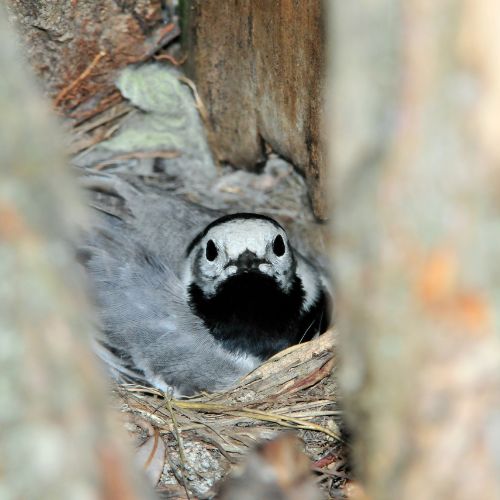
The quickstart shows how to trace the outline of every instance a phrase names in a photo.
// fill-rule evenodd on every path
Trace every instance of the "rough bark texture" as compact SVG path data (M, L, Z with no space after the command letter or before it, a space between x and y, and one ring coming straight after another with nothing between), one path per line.
M336 3L332 12L333 124L332 133L336 204L336 261L340 293L337 305L343 342L342 383L357 442L355 456L369 496L376 499L500 499L500 352L498 331L500 307L499 243L500 157L500 16L496 0L431 2L424 0L412 0L402 3L391 0L364 1Z
M32 85L31 76L22 70L21 57L15 46L15 36L6 24L5 10L0 7L0 205L0 378L1 382L0 399L1 498L41 498L54 499L95 498L118 499L149 498L148 493L140 492L127 461L129 455L122 450L120 427L109 415L103 380L89 348L90 318L82 285L83 280L68 242L83 214L78 194L57 146L62 141Z
M321 135L321 120L324 64L322 4L321 0L309 0L301 2L282 0L271 2L263 0L243 1L190 0L184 2L186 24L183 31L188 54L188 69L196 82L201 97L208 110L209 140L218 159L240 167L253 168L263 160L265 141L277 152L290 160L304 172L309 183L315 214L321 218L327 217L325 190L325 160Z
M97 99L105 97L113 91L116 69L141 60L155 47L161 35L161 25L160 2L153 0L106 0L97 2L93 0L65 0L45 1L23 0L7 0L7 5L13 19L21 30L29 61L42 81L48 94L54 98L75 81L86 71L91 68L90 74L80 84L76 86L58 103L66 112L84 103L88 106L94 105Z

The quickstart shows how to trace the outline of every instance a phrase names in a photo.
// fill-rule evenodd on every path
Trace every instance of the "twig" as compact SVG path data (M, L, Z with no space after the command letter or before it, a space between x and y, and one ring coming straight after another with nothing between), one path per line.
M123 96L118 90L114 89L108 96L102 99L97 107L87 112L74 114L69 117L77 120L75 127L79 126L95 116L100 113L105 111L113 106L123 100Z
M108 139L115 134L116 131L120 129L121 125L121 123L116 123L107 130L105 131L104 136L104 140L106 140Z
M168 45L180 35L180 28L176 24L170 23L160 29L157 33L158 37L154 44L142 57L135 61L130 61L130 63L137 62L143 62L151 58L157 52Z
M60 103L68 94L72 90L84 80L89 76L92 71L97 65L102 58L108 54L104 51L100 51L94 58L88 67L71 83L66 87L60 91L56 98L54 102L54 106L57 107Z
M177 408L179 412L181 412L187 419L201 424L205 427L211 431L223 441L227 444L230 444L214 427L201 419L197 417L191 412L186 411L186 409L183 410L179 408Z
M209 118L207 110L197 90L195 83L191 80L183 76L179 76L178 79L183 83L189 86L193 94L195 101L196 108L197 108L203 121L204 121L205 125L208 125Z
M159 431L155 427L154 432L154 440L152 449L143 467L145 469L147 469L151 463L155 455L157 450L160 437Z
M133 159L140 159L161 158L170 159L178 157L181 153L179 151L169 150L159 151L142 151L134 152L116 156L104 161L97 164L92 168L95 170L102 170L104 167L115 164L119 162L128 160Z
M164 54L155 55L154 58L155 61L167 61L177 67L182 65L183 64L187 61L188 55L187 53L183 55L180 59L176 59L173 55L166 53Z
M297 418L286 416L258 410L240 409L236 410L227 406L214 404L189 401L172 400L173 404L178 407L216 413L225 413L237 416L244 416L258 420L273 422L284 427L295 428L300 428L304 430L311 430L321 432L337 440L341 441L339 433L317 424Z
M108 123L123 117L127 115L134 110L127 104L116 103L116 108L113 112L101 117L93 121L87 120L86 121L90 122L85 125L83 123L74 126L75 133L84 134L90 132L95 129L105 125Z
M171 400L169 395L164 394L166 405L170 414L176 437L179 448L179 456L182 467L182 475L183 485L188 499L191 499L187 484L186 477L186 460L182 438L178 427L176 418L171 404Z

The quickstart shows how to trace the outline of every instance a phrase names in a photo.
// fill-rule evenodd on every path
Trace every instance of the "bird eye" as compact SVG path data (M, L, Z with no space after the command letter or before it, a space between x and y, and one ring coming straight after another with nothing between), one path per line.
M217 258L218 252L216 246L212 239L207 242L206 251L206 257L208 261L213 261Z
M281 235L279 235L274 239L273 246L273 252L274 252L276 256L280 257L284 255L286 250L285 244L283 239Z

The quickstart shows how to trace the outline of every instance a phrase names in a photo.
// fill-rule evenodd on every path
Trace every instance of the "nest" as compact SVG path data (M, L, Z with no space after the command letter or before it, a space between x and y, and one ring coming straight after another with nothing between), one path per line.
M135 432L139 440L143 464L154 482L158 481L158 489L168 491L170 498L189 498L192 493L199 498L210 498L214 493L214 485L260 441L274 437L280 430L293 429L303 440L305 452L313 462L313 469L317 474L316 479L332 492L340 486L345 476L342 471L342 445L338 424L340 413L338 408L333 373L335 362L335 332L331 330L312 341L291 347L279 353L238 382L236 386L228 391L201 395L186 399L175 399L155 389L128 385L119 386L116 390L123 410L128 415L129 429Z

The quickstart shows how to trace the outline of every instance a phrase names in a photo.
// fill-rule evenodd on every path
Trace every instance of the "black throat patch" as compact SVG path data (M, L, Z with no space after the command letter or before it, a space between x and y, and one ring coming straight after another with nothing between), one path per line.
M196 284L191 284L189 288L190 304L194 312L202 319L212 335L223 344L226 349L236 353L246 353L265 359L285 348L300 341L307 327L301 314L304 292L300 279L296 277L288 293L284 293L273 279L259 272L250 272L231 277L222 285L214 297L208 299Z

